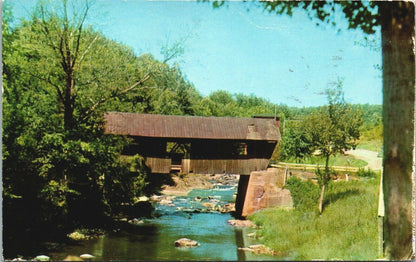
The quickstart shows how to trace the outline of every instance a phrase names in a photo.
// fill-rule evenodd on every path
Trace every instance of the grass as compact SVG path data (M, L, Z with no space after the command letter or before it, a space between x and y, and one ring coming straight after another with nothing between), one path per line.
M360 167L364 167L368 164L365 160L357 159L350 155L337 154L336 156L331 156L329 161L329 165L332 166L343 166ZM322 157L318 156L312 156L302 159L301 159L299 163L306 164L319 164L324 165L326 160ZM291 159L284 160L284 162L294 163L298 162L293 158L294 159L290 158Z
M382 140L360 140L359 144L358 144L357 148L369 150L376 152L380 152L382 148L383 142Z
M357 181L330 183L325 195L323 215L317 213L317 202L315 208L307 209L298 206L291 210L275 209L266 209L251 215L249 219L261 226L258 233L263 236L262 240L266 246L287 255L290 259L301 260L322 259L327 260L331 259L354 260L373 260L378 258L378 240L377 211L379 183L379 177L372 179L364 179Z

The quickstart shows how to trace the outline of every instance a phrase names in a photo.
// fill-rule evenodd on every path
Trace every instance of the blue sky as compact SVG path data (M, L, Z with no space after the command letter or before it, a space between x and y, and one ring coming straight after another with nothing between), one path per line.
M226 90L232 93L254 94L275 103L281 103L297 107L322 105L326 103L326 97L321 93L339 78L343 78L345 97L349 103L359 103L382 104L382 85L381 72L377 67L381 62L381 52L359 44L364 42L365 35L359 30L347 30L347 23L340 17L341 13L336 14L337 28L327 25L315 26L316 20L311 21L303 10L296 11L292 17L270 14L252 4L237 1L228 3L228 7L213 9L211 3L202 3L191 1L146 1L98 0L93 7L89 21L96 28L102 31L107 37L132 47L137 54L152 53L156 59L163 59L160 50L163 45L183 40L184 54L171 62L177 62L187 79L192 82L202 95L207 95L216 90ZM30 0L13 0L15 18L27 16L36 1ZM379 46L380 40L380 30L372 37Z

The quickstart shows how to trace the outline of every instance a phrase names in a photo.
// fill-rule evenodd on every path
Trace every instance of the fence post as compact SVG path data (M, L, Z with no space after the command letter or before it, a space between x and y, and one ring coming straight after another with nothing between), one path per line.
M380 184L378 210L378 223L379 243L379 256L381 259L384 255L384 250L383 229L383 225L385 209L384 205L383 186L383 179L382 172L384 171L381 171L380 178Z
M284 186L285 186L287 177L288 165L286 165L284 178L283 185Z

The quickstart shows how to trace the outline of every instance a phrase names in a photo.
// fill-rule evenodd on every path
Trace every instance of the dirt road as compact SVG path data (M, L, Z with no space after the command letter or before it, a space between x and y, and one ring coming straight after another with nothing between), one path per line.
M350 150L345 152L345 154L351 155L358 159L362 159L368 163L367 167L373 170L381 170L382 168L382 158L377 156L379 154L378 153L373 151L362 149L357 149L353 150Z

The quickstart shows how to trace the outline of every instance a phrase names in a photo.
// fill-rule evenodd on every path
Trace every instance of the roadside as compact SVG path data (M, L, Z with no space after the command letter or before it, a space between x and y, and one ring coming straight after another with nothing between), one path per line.
M353 150L349 150L345 152L345 154L353 156L358 159L360 159L365 161L369 164L368 165L364 167L369 168L373 170L381 170L382 168L382 158L378 157L378 153L370 150L362 149L356 148L358 149Z

